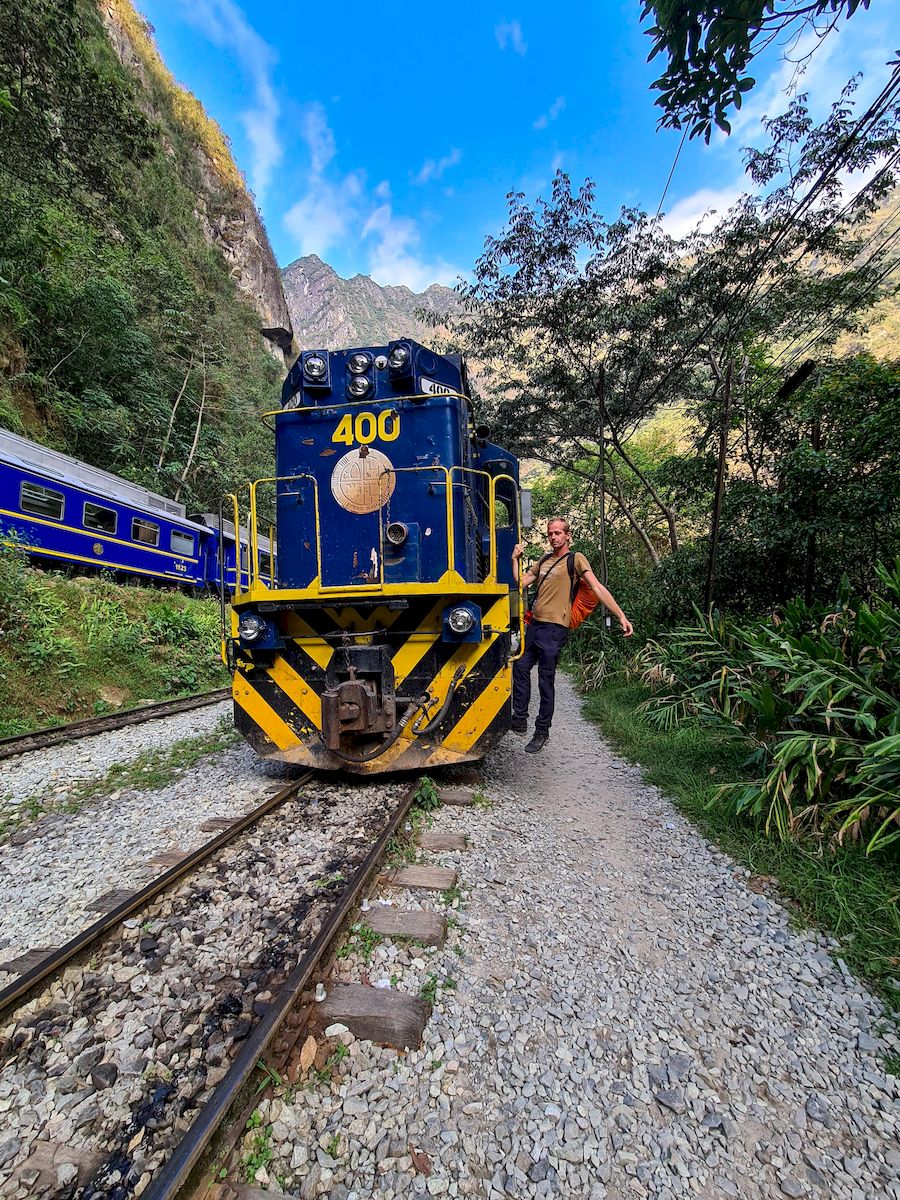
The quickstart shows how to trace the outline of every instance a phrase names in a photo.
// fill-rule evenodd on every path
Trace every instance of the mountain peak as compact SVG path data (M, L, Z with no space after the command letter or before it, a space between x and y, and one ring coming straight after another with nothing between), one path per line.
M433 340L433 328L417 318L416 309L435 311L451 310L460 303L456 292L439 284L432 284L423 293L415 293L405 285L379 285L370 276L359 274L346 280L314 253L296 260L282 270L283 286L297 341L303 347L337 349L355 346L382 345L398 337L408 336L427 343Z

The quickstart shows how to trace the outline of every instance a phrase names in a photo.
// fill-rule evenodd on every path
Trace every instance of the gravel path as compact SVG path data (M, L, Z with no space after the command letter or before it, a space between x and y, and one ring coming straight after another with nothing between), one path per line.
M495 809L442 810L435 827L468 833L472 844L464 853L427 856L461 869L463 899L446 946L438 951L381 944L370 964L347 960L346 974L415 992L435 976L438 996L423 1050L403 1056L353 1039L331 1088L299 1089L266 1103L261 1116L271 1124L272 1157L255 1184L333 1200L410 1196L626 1198L819 1196L847 1200L900 1200L898 1080L884 1074L878 1054L897 1051L897 1040L879 1034L882 1006L828 954L826 938L792 931L787 913L748 873L709 845L634 768L616 758L580 713L577 697L563 678L552 741L538 758L519 753L524 742L511 734L486 765L486 789ZM441 899L393 892L396 903L442 908Z

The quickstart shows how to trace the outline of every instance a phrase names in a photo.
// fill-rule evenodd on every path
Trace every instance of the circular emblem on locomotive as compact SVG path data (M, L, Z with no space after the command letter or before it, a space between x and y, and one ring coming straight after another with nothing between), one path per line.
M94 554L98 555L102 555L104 550L102 543L96 541L93 545L93 550Z
M380 451L365 446L350 451L336 462L331 476L331 487L334 498L345 510L357 514L366 514L376 511L386 504L393 492L396 481L393 465L388 457Z

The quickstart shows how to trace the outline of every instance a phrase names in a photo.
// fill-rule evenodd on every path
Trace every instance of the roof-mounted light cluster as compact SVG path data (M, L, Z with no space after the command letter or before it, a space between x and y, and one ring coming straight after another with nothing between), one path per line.
M351 355L347 361L347 368L349 376L346 387L348 394L355 399L361 399L367 396L374 388L374 378L372 372L373 359L369 352L357 351Z

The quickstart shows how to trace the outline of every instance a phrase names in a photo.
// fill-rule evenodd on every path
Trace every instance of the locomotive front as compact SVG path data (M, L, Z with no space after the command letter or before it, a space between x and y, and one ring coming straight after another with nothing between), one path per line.
M233 597L230 646L236 726L261 756L317 767L365 773L436 766L479 759L503 736L509 725L511 662L521 642L520 598L511 574L511 551L520 534L522 501L516 460L474 427L464 365L458 356L441 356L405 338L381 347L332 352L307 350L296 361L282 389L282 409L275 414L277 477L250 486L251 582ZM266 587L261 576L257 539L268 509L278 532L274 581Z

